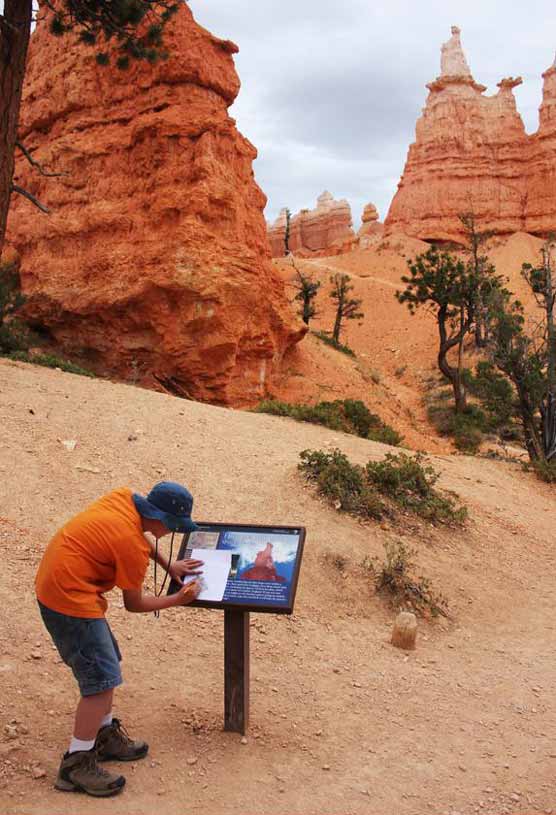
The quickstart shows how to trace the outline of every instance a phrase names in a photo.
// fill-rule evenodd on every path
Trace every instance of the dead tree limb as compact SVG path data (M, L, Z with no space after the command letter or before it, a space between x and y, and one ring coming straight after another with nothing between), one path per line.
M11 188L13 192L20 194L25 197L29 200L41 211L46 214L50 214L50 210L44 205L34 196L26 190L22 188L17 185L12 183Z
M22 152L30 164L35 168L36 168L41 175L47 177L58 177L70 175L65 172L52 172L46 171L40 163L35 160L31 154L27 149L20 141L16 141L15 144Z

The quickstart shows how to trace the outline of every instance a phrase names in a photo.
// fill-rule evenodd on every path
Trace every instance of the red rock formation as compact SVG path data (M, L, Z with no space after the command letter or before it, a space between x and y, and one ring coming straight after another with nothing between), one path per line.
M538 133L529 138L531 142L527 167L527 197L525 211L525 228L527 232L543 236L552 231L556 231L556 59L552 66L543 73L543 100L539 110L540 118Z
M383 224L379 223L379 214L374 204L368 203L365 207L362 214L362 224L357 234L358 238L360 239L364 237L380 235L383 231Z
M528 137L516 108L513 89L522 79L505 78L498 84L499 92L493 97L483 96L485 88L474 81L462 51L457 28L452 28L452 39L442 47L441 77L427 86L430 91L423 113L416 126L416 142L410 146L405 169L385 222L386 232L400 231L424 239L461 241L463 236L458 213L473 209L482 227L503 234L526 230L541 235L556 226L556 68L552 67L543 75L545 80L540 128L537 134Z
M288 212L287 208L283 208L275 221L271 224L267 225L267 233L272 257L278 258L286 256L286 251L285 240L288 216Z
M331 254L346 250L354 241L355 236L352 227L351 207L345 199L335 201L331 193L324 191L317 200L317 207L313 210L302 210L290 219L290 230L288 244L290 251L297 255L305 256ZM267 229L273 257L284 257L284 241L286 225L286 210L282 210L278 219Z
M196 23L185 3L166 32L170 59L154 67L136 63L126 73L96 65L94 50L48 33L48 24L40 24L32 38L20 128L21 137L38 161L69 173L61 179L46 179L33 172L22 157L17 163L17 181L52 209L50 218L38 213L29 202L15 195L9 221L9 240L22 254L22 277L31 317L52 336L61 349L99 371L153 385L158 382L198 399L227 404L248 404L264 396L285 351L303 336L270 260L263 211L266 199L253 177L254 146L238 132L227 111L241 87L232 60L236 45L216 38Z

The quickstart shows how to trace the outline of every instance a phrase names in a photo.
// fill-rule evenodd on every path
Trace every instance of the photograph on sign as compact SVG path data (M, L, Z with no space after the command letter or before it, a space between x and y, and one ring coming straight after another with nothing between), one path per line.
M185 535L180 552L180 557L202 560L201 591L196 602L202 603L247 606L256 609L265 607L269 610L291 610L297 579L302 548L304 530L300 528L247 527L216 525L200 525L201 529ZM176 591L175 584L170 591Z

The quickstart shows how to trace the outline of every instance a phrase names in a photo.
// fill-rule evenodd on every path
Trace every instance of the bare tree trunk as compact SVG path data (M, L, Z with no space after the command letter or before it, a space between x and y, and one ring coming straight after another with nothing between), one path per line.
M551 245L547 242L543 255L546 278L545 304L547 328L547 392L541 404L541 410L543 429L543 443L544 451L547 461L552 461L556 455L556 331L554 323L554 282L552 278L552 260Z
M334 342L339 343L341 328L343 312L343 308L345 296L344 296L343 292L339 292L338 302L334 325L333 329L332 338Z
M531 461L546 461L543 446L543 441L535 420L535 412L532 406L528 395L523 387L517 382L517 387L519 402L519 411L524 433L525 444Z
M4 243L14 168L14 154L25 70L32 16L32 0L4 0L4 10L0 17L0 256Z
M461 326L460 331L458 335L449 340L447 336L446 327L446 306L439 310L437 317L437 321L439 330L440 342L437 360L440 371L451 383L454 395L455 412L458 413L464 412L467 406L466 393L461 375L462 357L462 346L468 327L465 323ZM456 346L458 344L458 367L454 368L449 364L447 356L450 349Z

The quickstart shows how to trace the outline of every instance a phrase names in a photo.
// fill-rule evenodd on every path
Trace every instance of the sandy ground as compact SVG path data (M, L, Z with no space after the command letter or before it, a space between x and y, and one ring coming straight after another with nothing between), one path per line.
M300 450L338 446L358 462L383 456L388 447L290 420L207 406L140 389L0 360L0 521L2 625L0 629L0 814L43 815L109 812L114 815L199 812L216 815L454 815L556 812L556 744L554 574L554 492L514 463L442 454L432 460L442 472L441 486L457 491L469 508L470 520L465 530L439 530L404 517L400 526L360 523L325 506L302 481L296 470ZM143 492L162 477L185 482L193 491L198 520L306 525L307 542L294 616L251 615L252 670L251 721L247 739L223 731L223 621L221 612L179 608L154 616L126 614L117 591L110 598L109 619L121 643L126 684L117 693L116 711L131 732L151 742L149 758L121 768L129 781L123 795L106 802L54 791L51 785L71 732L76 693L69 670L59 661L37 614L32 579L49 536L67 517L104 492L123 484ZM382 556L384 541L401 535L416 548L419 568L449 600L453 619L420 624L417 651L404 653L388 644L394 612L375 596L361 563L366 555ZM335 553L347 558L344 573L330 562ZM62 440L78 441L72 452L63 447Z

